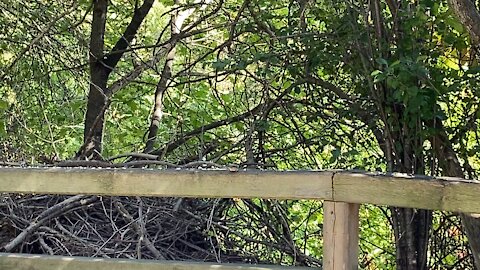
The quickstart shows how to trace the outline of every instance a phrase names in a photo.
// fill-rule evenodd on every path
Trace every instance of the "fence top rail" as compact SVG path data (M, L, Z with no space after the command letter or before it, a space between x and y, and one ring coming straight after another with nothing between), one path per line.
M118 259L108 259L80 257L53 256L41 255L18 254L0 253L0 269L5 270L39 270L62 269L95 270L128 270L132 269L139 270L231 270L305 270L313 268L299 267L293 267L270 265L229 264L194 262L172 261L144 260Z
M120 196L137 196L223 198L261 198L284 199L313 199L357 203L367 203L405 207L480 213L480 201L477 196L480 192L480 182L454 178L432 178L424 176L413 176L402 174L386 174L355 171L272 171L252 170L231 172L227 170L204 170L200 169L184 170L117 169L67 168L15 168L1 167L0 172L0 192L10 193L59 194L67 195L80 194Z

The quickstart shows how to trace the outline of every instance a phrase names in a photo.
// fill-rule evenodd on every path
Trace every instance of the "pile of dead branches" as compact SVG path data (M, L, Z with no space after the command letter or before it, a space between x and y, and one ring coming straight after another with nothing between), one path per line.
M67 255L112 258L190 260L226 262L278 263L319 266L321 261L304 254L303 250L296 246L287 216L280 202L267 200L209 199L121 197L84 196L17 195L3 195L0 207L0 240L4 251L36 254Z

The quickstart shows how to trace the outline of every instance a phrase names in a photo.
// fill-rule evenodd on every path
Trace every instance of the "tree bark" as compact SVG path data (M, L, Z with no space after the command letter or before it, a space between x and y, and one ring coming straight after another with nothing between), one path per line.
M95 0L93 10L93 19L91 28L90 45L89 57L90 73L90 87L88 96L87 109L85 120L84 137L85 150L84 155L93 159L98 159L101 155L103 130L104 114L103 108L107 100L105 94L107 84L108 74L104 66L104 39L108 4L108 0Z
M176 45L178 41L175 37L179 35L183 27L185 20L189 18L194 12L196 8L192 8L181 11L178 11L172 15L170 24L171 32L171 39L172 41L170 49L166 57L160 80L156 86L154 106L151 118L151 121L148 132L146 146L143 152L145 153L149 153L153 151L155 141L163 114L163 99L164 95L167 90L170 78L171 80L173 63L176 53ZM176 0L174 4L179 5L180 1ZM203 4L201 8L206 7Z
M452 10L462 24L462 25L466 27L472 38L476 43L480 42L480 14L475 5L473 0L448 0L449 5Z
M401 270L423 270L427 269L427 255L431 224L432 224L432 211L428 210L394 207L390 207L392 216L396 247L396 269ZM420 151L414 146L423 145L423 138L417 133L417 129L410 127L408 123L413 118L420 125L419 117L408 113L402 106L394 102L385 104L384 112L391 111L386 117L393 119L392 124L385 123L385 133L391 134L387 139L391 149L385 152L386 158L388 152L393 153L395 157L391 162L394 166L387 168L391 172L398 172L418 174L425 174L422 151Z
M396 269L415 270L420 270L427 269L427 253L430 225L431 227L431 211L418 209L405 208L391 207L394 231L396 242Z
M89 58L90 74L90 85L87 104L87 110L85 118L84 133L84 143L77 154L77 158L84 159L101 159L103 132L105 117L105 113L109 105L109 99L112 93L107 86L110 73L111 73L136 35L141 24L152 7L154 0L145 0L143 4L134 11L131 21L120 38L119 38L111 52L107 54L104 53L104 41L108 0L94 0L93 7L93 17L91 29Z
M429 236L432 220L432 211L419 209L392 207L391 208L396 247L396 269L401 270L422 270L427 269L427 255ZM419 143L420 138L410 138L414 136L405 124L401 132L393 132L394 140L403 142L402 147L393 150L397 156L403 156L396 165L399 171L419 174L424 173L423 168L413 162L415 155L413 144ZM392 145L396 145L394 142Z
M171 79L173 63L175 57L176 51L176 42L174 42L167 55L165 63L162 72L160 80L157 84L156 87L154 103L154 107L151 118L151 121L148 132L146 146L143 153L151 153L154 149L154 145L155 141L158 131L161 120L163 116L163 98L168 86L168 81ZM173 36L178 34L182 26L179 21L178 14L173 14L171 20L171 35Z

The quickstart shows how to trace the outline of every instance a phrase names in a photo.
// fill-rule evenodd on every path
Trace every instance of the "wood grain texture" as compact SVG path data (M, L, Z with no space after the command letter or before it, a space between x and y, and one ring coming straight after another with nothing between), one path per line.
M324 236L323 241L323 270L353 270L358 269L359 221L359 205L355 204L338 202L324 201L324 213L323 232Z
M313 268L261 265L233 264L206 263L194 262L168 261L140 260L116 259L108 259L77 257L53 256L21 254L14 254L0 253L0 269L5 270L65 270L69 269L76 270L164 270L258 270L304 270Z
M480 213L480 202L477 198L480 193L480 182L451 178L432 179L420 176L394 175L386 175L375 173L336 171L263 171L258 170L231 172L224 170L173 170L62 168L0 168L0 192L15 193L60 194L81 194L123 196L191 197L211 198L215 197L232 198L312 199L356 203L369 203L383 205L442 210L460 212Z
M332 199L332 172L271 172L257 170L232 172L221 170L155 170L133 169L102 169L58 168L35 169L31 168L0 168L0 192L15 193L60 194L80 194L126 196L188 197L260 198L294 199Z
M416 177L404 175L384 175L369 173L355 173L339 172L334 175L333 187L334 193L334 201L338 201L356 203L368 203L380 205L389 205L393 206L462 212L469 212L480 213L480 200L478 200L478 194L480 194L480 183L475 181L468 181L455 178L449 178L431 179L419 176Z

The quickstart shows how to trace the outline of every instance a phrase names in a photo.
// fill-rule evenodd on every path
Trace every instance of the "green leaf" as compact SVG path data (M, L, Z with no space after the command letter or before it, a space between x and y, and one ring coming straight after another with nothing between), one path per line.
M223 59L225 60L219 60L215 62L212 63L212 67L218 70L224 70L226 66L227 66L232 62L228 59Z
M8 102L4 100L0 100L0 110L6 110L8 108L9 104Z
M372 72L371 75L372 76L374 77L380 74L383 74L383 72L379 70L376 70Z
M390 66L390 68L392 68L400 64L402 62L399 60L397 60L393 62Z
M386 60L382 58L378 58L377 60L377 64L378 63L382 65L388 66L388 64L387 60Z
M7 135L5 124L3 121L0 121L0 137L6 137Z
M464 28L462 24L458 21L452 17L448 17L450 18L445 19L445 22L450 26L456 31L460 33L462 33L464 32Z
M428 59L428 56L424 55L420 55L422 56L418 56L416 60L416 62L422 62Z

